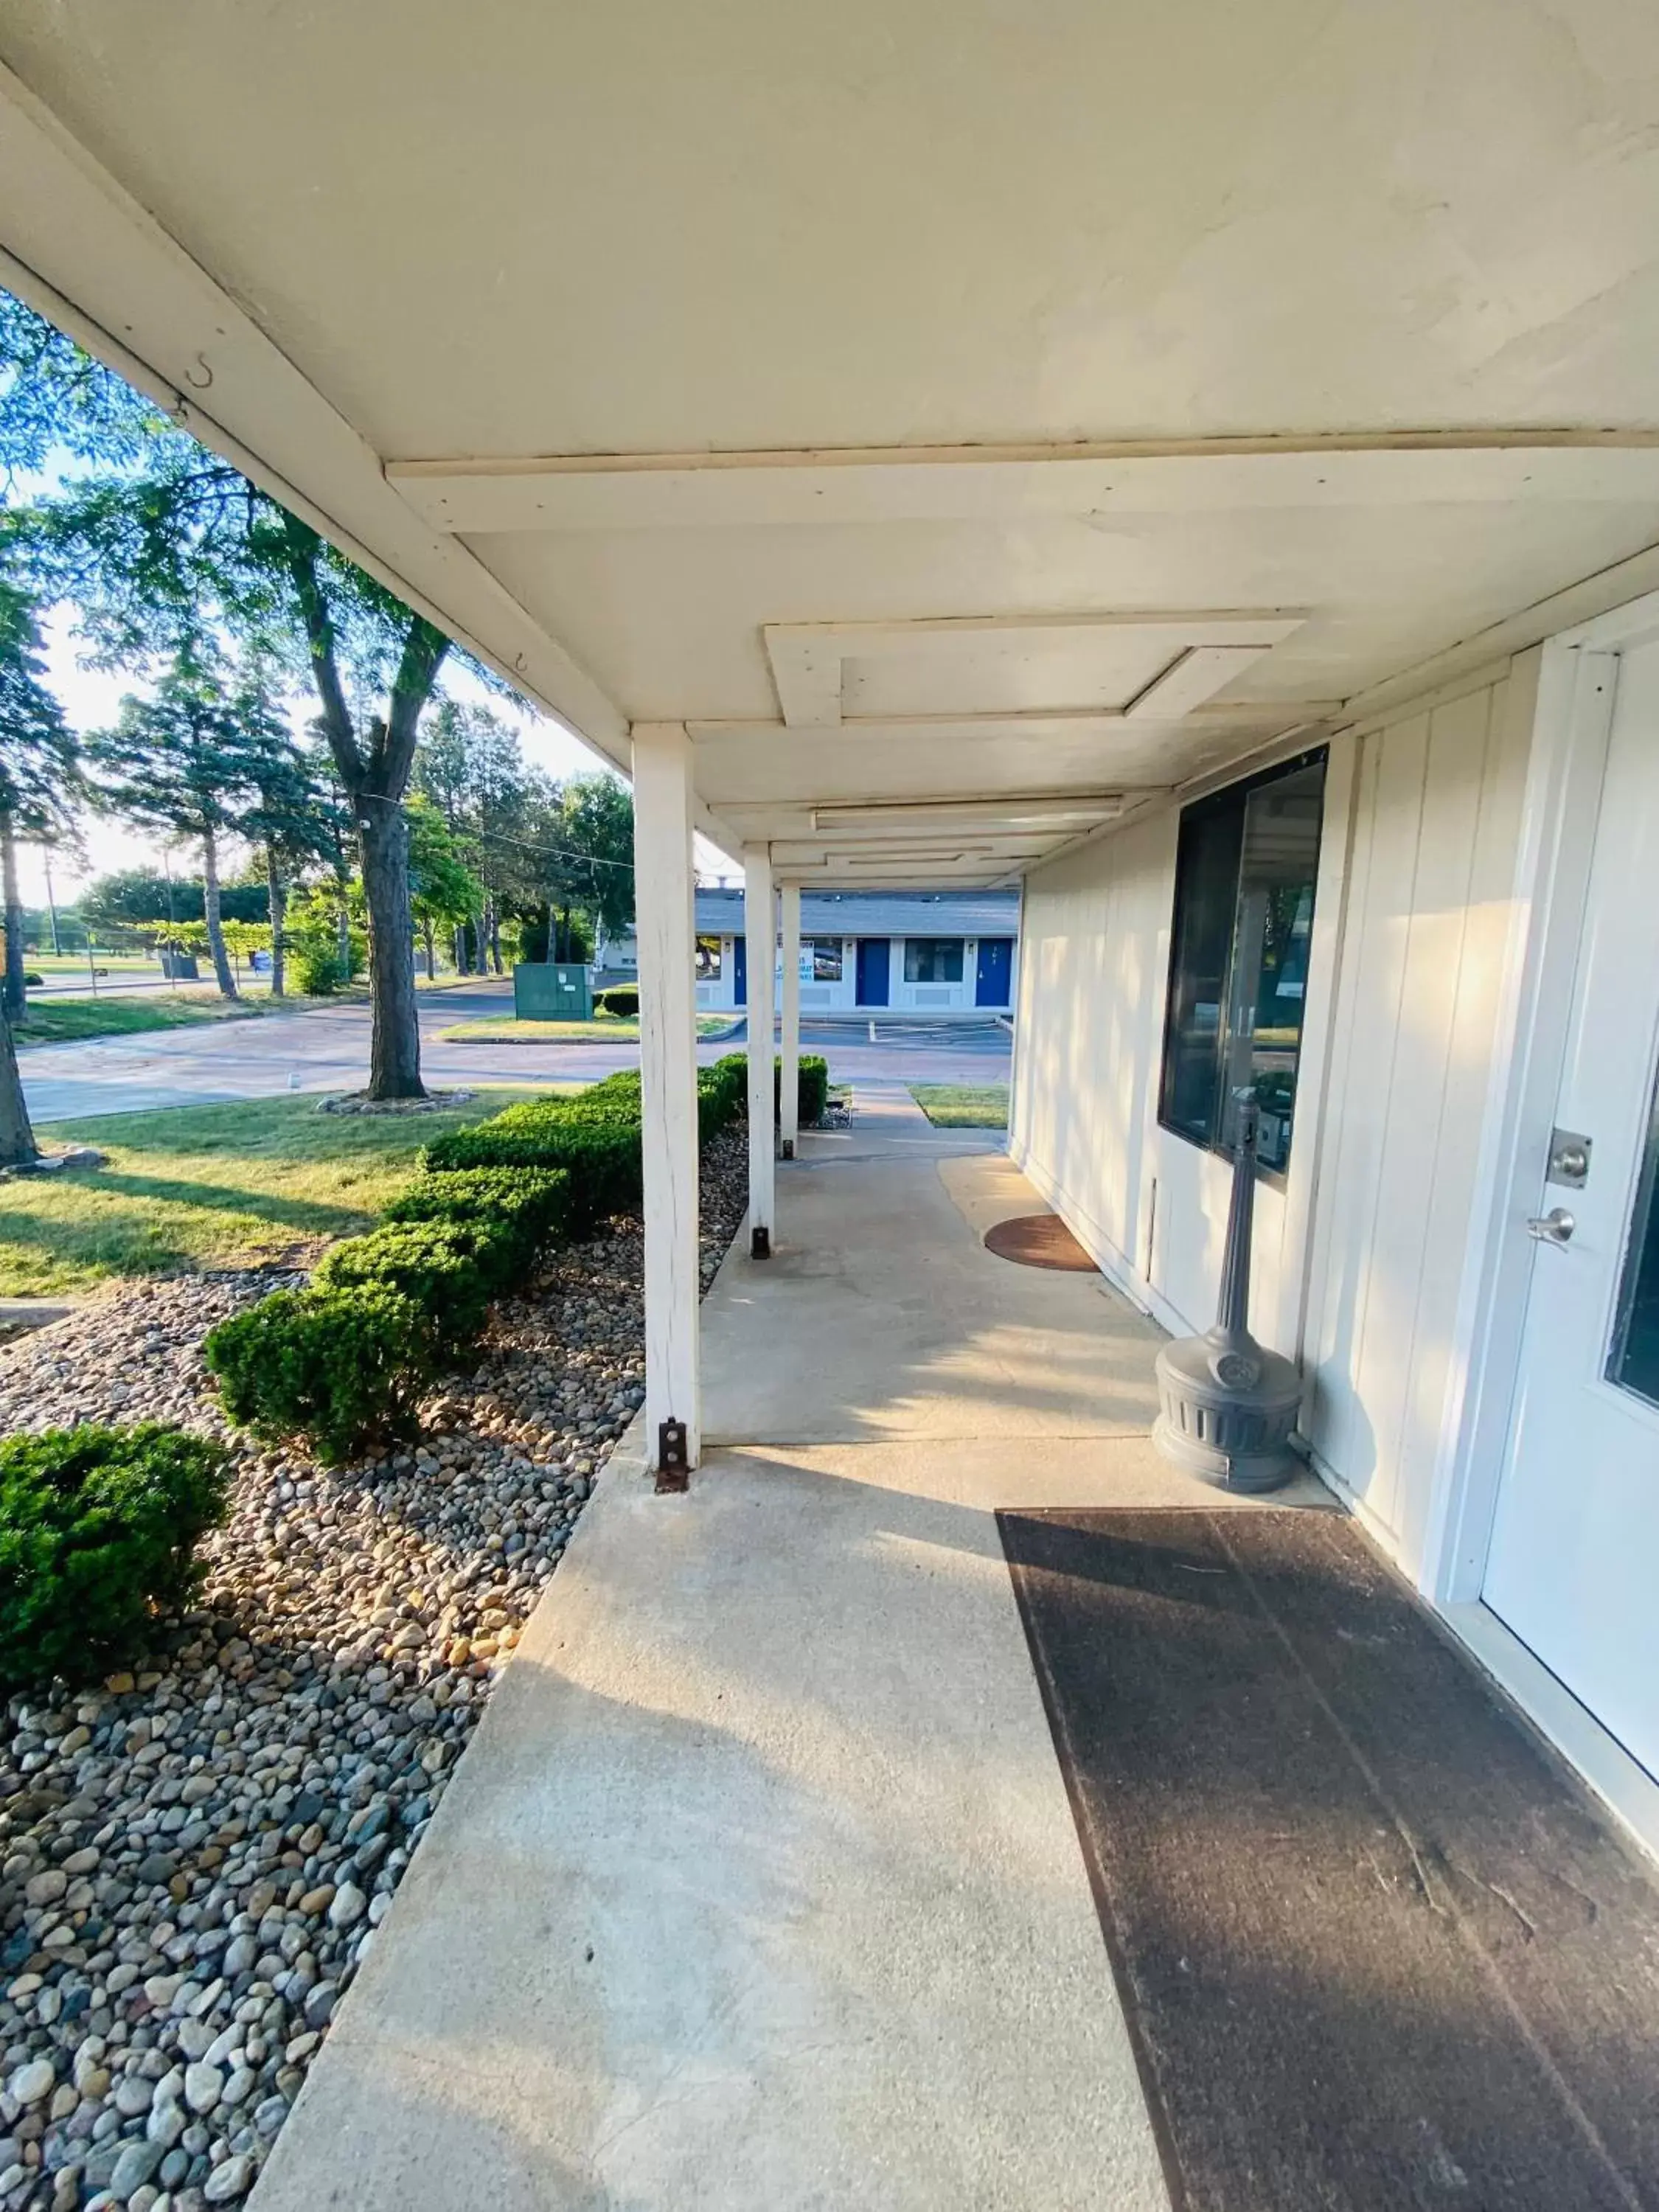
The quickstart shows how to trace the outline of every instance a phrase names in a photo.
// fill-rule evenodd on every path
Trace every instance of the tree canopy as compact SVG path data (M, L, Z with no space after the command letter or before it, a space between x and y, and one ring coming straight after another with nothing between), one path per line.
M333 549L321 536L86 357L20 303L10 300L0 321L0 457L13 469L40 469L59 448L84 465L13 520L44 595L71 603L94 664L154 678L210 638L225 641L313 690L333 768L352 810L371 918L373 1007L370 1092L379 1098L422 1094L408 911L407 831L402 811L420 720L449 648L444 634Z

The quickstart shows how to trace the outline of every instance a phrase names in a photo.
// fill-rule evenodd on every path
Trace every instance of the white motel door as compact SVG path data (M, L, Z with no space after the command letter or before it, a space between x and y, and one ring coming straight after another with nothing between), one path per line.
M1629 651L1620 659L1547 1184L1539 1192L1530 1288L1516 1399L1482 1600L1647 1771L1659 1778L1659 1208L1655 1043L1659 1038L1659 642Z

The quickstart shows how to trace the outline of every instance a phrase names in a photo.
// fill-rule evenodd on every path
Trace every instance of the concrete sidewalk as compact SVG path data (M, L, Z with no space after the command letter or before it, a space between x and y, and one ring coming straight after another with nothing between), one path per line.
M710 1432L744 1442L712 1452L684 1498L657 1498L637 1461L614 1461L480 1728L255 2194L256 2212L457 2211L784 2212L794 2207L1165 2212L1168 2197L993 1516L998 1505L1217 1501L1151 1455L1152 1328L1097 1279L1014 1267L982 1250L982 1221L1042 1205L976 1132L933 1132L902 1095L871 1096L848 1137L807 1138L802 1161L779 1171L780 1255L769 1267L729 1258L704 1310Z

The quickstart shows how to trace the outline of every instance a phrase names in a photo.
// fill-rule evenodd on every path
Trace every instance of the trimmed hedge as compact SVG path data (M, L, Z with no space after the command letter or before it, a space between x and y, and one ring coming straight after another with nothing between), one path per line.
M58 1675L81 1681L143 1652L157 1610L177 1610L191 1599L202 1572L193 1553L200 1536L222 1522L228 1509L229 1459L222 1446L171 1426L148 1423L128 1428L84 1427L12 1437L0 1443L0 1692Z
M641 1074L623 1070L574 1097L525 1101L481 1123L451 1133L428 1147L424 1163L432 1172L492 1169L562 1171L568 1177L570 1234L586 1235L599 1220L637 1206L641 1200ZM705 1142L742 1112L744 1063L738 1055L698 1072L699 1139Z
M333 1249L305 1291L279 1291L210 1333L204 1352L231 1418L272 1437L303 1433L325 1462L348 1460L374 1439L410 1432L419 1395L482 1330L489 1300L527 1273L542 1243L587 1234L599 1220L637 1205L641 1196L641 1077L626 1070L574 1097L527 1100L428 1146L422 1177L390 1208L383 1227ZM742 1112L744 1061L734 1054L698 1075L699 1134L705 1139Z
M623 985L606 988L596 994L595 1006L609 1014L618 1017L637 1017L640 1008L640 992L637 985Z
M383 1290L408 1299L427 1319L447 1349L459 1351L470 1346L483 1329L494 1286L505 1278L507 1239L490 1221L469 1223L398 1223L342 1243L327 1254L314 1272L312 1287L325 1292Z
M572 1237L586 1236L598 1220L638 1202L642 1189L639 1120L576 1117L539 1109L538 1103L526 1102L483 1123L451 1133L428 1148L425 1164L435 1174L458 1170L533 1170L560 1173L566 1178L569 1193L568 1226Z
M487 1224L497 1234L478 1256L496 1290L507 1289L526 1276L542 1244L561 1242L568 1233L571 1214L570 1180L567 1172L535 1170L480 1168L427 1174L387 1208L385 1218L388 1223L431 1223L462 1226Z
M340 1464L372 1440L410 1434L417 1398L445 1366L443 1334L420 1306L396 1291L376 1286L351 1290L279 1291L212 1329L204 1345L205 1362L218 1381L226 1410L233 1419L271 1439L303 1435L325 1464Z
M823 1121L828 1103L828 1062L820 1055L804 1055L799 1057L797 1093L799 1125L803 1127L815 1127ZM775 1115L781 1114L781 1058L775 1060L774 1103Z

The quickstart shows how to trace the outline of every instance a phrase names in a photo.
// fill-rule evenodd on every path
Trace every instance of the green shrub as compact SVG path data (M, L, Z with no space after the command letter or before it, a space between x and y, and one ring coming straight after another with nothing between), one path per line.
M325 1460L346 1459L376 1435L408 1428L420 1389L483 1328L489 1298L527 1272L538 1247L550 1237L587 1235L599 1220L638 1206L641 1196L641 1090L638 1071L622 1071L574 1097L527 1099L428 1146L424 1176L389 1209L386 1225L330 1252L305 1293L279 1292L210 1334L205 1350L231 1417L274 1436L305 1433ZM697 1077L699 1131L704 1139L742 1111L745 1060L731 1054Z
M747 1057L742 1053L725 1055L710 1067L700 1072L700 1091L706 1089L720 1117L719 1127L743 1117L746 1111L747 1080Z
M78 1682L143 1652L156 1610L176 1610L190 1599L200 1575L193 1548L203 1534L222 1522L228 1511L229 1461L222 1447L173 1427L149 1423L129 1428L85 1427L13 1437L0 1443L0 1691L60 1675Z
M26 969L22 980L25 988L41 988L44 983L44 976L38 971Z
M342 989L349 979L344 963L341 960L337 948L325 942L309 941L300 945L292 955L294 987L303 995L331 996Z
M206 1364L218 1380L226 1410L233 1419L270 1438L307 1436L319 1457L331 1465L349 1459L371 1441L411 1433L416 1401L444 1365L444 1339L426 1313L409 1298L380 1286L349 1291L278 1291L212 1329L204 1345Z
M471 1344L483 1328L494 1279L499 1279L507 1261L510 1233L490 1222L469 1223L396 1223L339 1244L328 1253L314 1272L312 1286L321 1292L383 1290L406 1299L425 1316L446 1343L459 1350Z
M638 1017L640 1004L640 994L637 985L623 985L607 988L598 994L595 1000L596 1006L610 1015L626 1018Z
M798 1060L798 1125L805 1128L822 1123L828 1103L828 1061L819 1055L802 1054ZM781 1114L781 1057L775 1060L774 1102L775 1114Z
M493 1268L492 1288L501 1289L525 1278L542 1246L562 1240L568 1232L571 1210L568 1173L532 1169L480 1168L426 1175L387 1209L386 1218L393 1223L428 1222L460 1225L492 1224L499 1233L494 1245L478 1255L487 1272Z
M426 1164L434 1174L468 1170L530 1170L562 1172L568 1178L569 1234L586 1237L597 1221L638 1203L641 1191L641 1139L638 1117L580 1117L546 1109L559 1102L527 1102L484 1122L451 1133L427 1148Z

